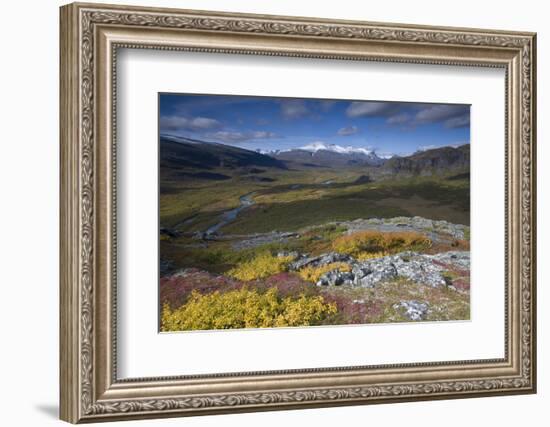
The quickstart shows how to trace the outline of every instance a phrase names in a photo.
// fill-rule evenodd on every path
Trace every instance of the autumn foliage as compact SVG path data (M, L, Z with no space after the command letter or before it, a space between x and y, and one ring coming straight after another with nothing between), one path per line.
M337 311L336 304L325 302L322 296L307 296L303 294L296 298L279 296L277 288L271 288L264 293L244 288L223 293L217 291L210 294L203 294L193 291L188 301L180 307L173 310L167 303L163 306L161 322L161 329L165 332L171 331L217 329L277 327L319 325L327 316L334 315Z
M342 236L335 239L332 244L333 248L336 252L342 253L365 259L369 257L369 254L377 254L374 256L383 256L392 253L408 250L421 250L430 247L432 243L428 237L418 232L381 232L372 230L368 230Z
M307 266L298 271L298 275L303 279L310 282L316 283L320 278L324 274L330 271L338 270L341 272L346 272L351 270L350 265L346 263L342 262L335 262L324 265L316 267L312 266Z
M280 257L272 255L270 252L266 251L259 254L252 259L238 264L238 265L228 271L227 275L236 279L244 281L250 281L258 279L262 279L284 271L286 270L288 263L292 261L293 257L286 256Z

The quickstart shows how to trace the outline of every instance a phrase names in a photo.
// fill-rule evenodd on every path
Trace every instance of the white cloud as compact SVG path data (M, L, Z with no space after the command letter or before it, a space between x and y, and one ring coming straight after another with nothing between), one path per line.
M210 138L226 143L241 143L246 142L251 140L266 139L277 137L275 133L267 131L251 131L247 132L231 131L219 131L214 133L206 135Z
M470 123L470 115L468 114L464 114L466 115L456 117L449 119L444 122L444 126L448 128L454 128L465 127L469 125Z
M216 129L223 125L218 120L205 117L197 117L169 116L164 116L160 118L160 126L163 131L174 131L183 130L200 131Z
M431 144L433 145L426 145L420 146L418 147L418 151L427 151L433 149L438 148L438 146Z
M310 114L310 112L303 100L282 100L281 103L281 113L285 119L295 119L300 118L306 116Z
M357 118L358 117L386 117L390 115L396 111L401 107L397 104L386 102L369 102L355 101L350 104L346 110L347 117Z
M432 105L419 111L416 115L414 120L416 124L438 123L438 122L443 123L444 127L451 128L464 127L470 125L470 115L469 106L463 105Z
M410 122L411 118L410 114L405 113L401 113L389 117L386 121L388 124L395 125L402 125L407 123Z
M359 129L357 126L346 126L348 127L344 127L338 130L338 135L344 136L348 136L353 135L358 133Z
M327 112L339 101L333 100L321 100L323 101L319 101L319 107L323 112Z

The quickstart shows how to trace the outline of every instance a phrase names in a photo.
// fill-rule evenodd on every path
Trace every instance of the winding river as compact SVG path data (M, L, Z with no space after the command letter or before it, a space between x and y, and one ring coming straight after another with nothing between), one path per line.
M222 214L219 222L213 225L206 230L205 233L206 236L210 236L218 233L219 229L223 227L236 219L239 213L243 210L255 204L254 200L252 199L253 193L249 193L239 197L240 205L233 209L227 211Z

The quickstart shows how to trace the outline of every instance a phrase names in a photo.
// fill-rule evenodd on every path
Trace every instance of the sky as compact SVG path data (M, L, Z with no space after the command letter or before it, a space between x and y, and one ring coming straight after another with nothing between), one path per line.
M381 155L406 155L417 151L444 146L459 146L470 142L470 105L411 103L398 102L284 98L220 95L167 94L159 94L159 128L161 134L178 136L231 145L251 150L287 150L317 143L333 144L345 147L365 148Z

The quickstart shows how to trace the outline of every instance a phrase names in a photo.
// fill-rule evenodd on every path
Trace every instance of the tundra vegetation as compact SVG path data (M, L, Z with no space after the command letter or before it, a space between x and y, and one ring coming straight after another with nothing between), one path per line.
M160 327L162 331L332 325L469 319L470 305L469 244L470 185L468 169L463 167L412 173L398 170L404 162L392 162L390 170L380 166L351 165L337 168L311 165L254 156L245 163L233 164L229 160L234 153L224 153L224 161L200 162L186 146L172 141L161 141L160 208Z

